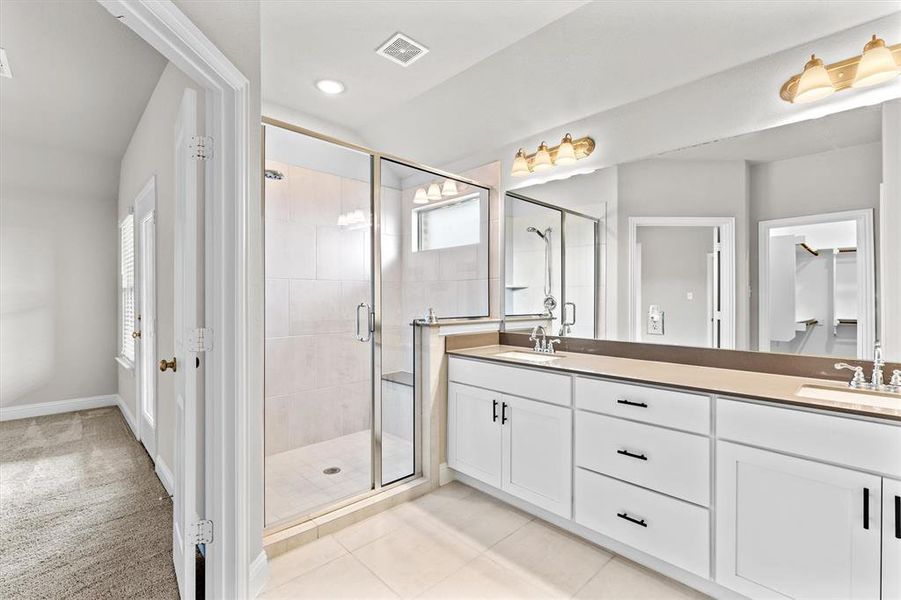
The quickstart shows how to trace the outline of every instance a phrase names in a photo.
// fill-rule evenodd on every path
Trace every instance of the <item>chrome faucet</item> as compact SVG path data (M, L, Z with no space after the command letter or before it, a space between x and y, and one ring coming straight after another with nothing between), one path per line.
M879 390L883 388L884 382L883 368L885 364L883 353L880 342L876 341L874 348L874 361L870 384L873 390Z
M558 339L547 340L547 331L543 325L536 325L533 329L531 334L529 340L536 342L532 351L544 353L554 354L556 351L553 344L558 344L562 341Z
M854 388L864 388L868 387L864 373L863 367L851 365L843 362L834 363L834 369L847 369L853 371L853 377L847 386Z

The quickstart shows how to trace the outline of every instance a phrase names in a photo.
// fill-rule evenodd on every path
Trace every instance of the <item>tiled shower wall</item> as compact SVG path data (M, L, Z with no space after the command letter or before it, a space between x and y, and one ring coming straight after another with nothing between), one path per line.
M370 428L370 401L371 375L369 346L354 339L355 307L361 302L369 302L370 229L342 229L337 226L338 215L358 209L369 212L369 183L267 160L266 168L285 173L283 181L266 180L265 221L266 253L266 315L265 398L266 454L271 454Z

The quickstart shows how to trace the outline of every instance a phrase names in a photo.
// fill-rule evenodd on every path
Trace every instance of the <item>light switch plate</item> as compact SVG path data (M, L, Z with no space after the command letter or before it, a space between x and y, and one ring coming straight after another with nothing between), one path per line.
M664 335L664 318L665 314L662 310L658 312L649 312L647 316L647 320L646 333L650 335Z

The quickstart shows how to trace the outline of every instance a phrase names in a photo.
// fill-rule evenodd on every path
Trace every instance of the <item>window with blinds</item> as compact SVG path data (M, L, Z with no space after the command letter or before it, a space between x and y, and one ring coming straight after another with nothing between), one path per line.
M439 204L414 210L416 230L416 251L434 250L469 245L480 244L480 198L478 194L469 196Z
M120 357L132 363L135 358L135 340L132 335L135 330L135 307L134 244L134 221L133 216L129 215L120 223L120 321L121 325L120 346Z

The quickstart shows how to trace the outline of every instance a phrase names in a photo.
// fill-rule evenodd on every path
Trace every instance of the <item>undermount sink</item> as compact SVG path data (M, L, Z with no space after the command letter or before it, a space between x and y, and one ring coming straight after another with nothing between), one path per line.
M795 394L797 396L807 398L873 406L894 409L901 409L901 394L845 387L833 387L822 385L805 385L799 387Z
M564 357L555 355L536 353L538 352L528 352L508 351L492 355L495 357L527 361L539 363L546 363L558 360Z

